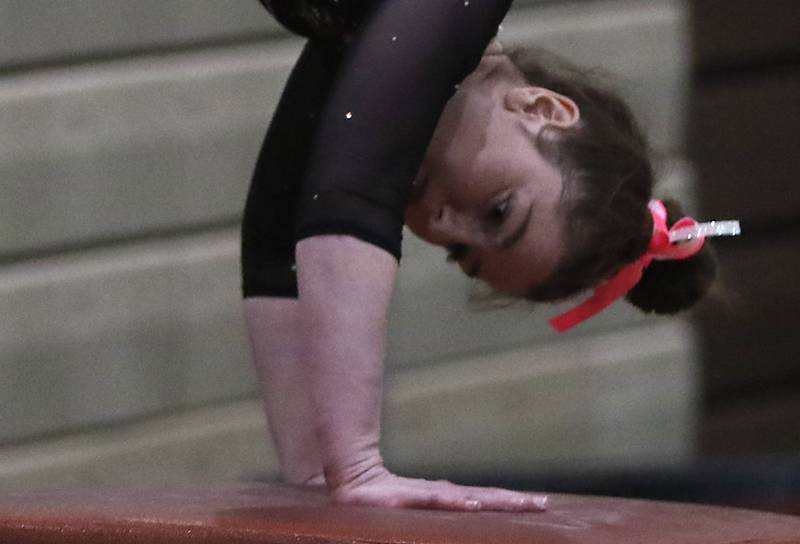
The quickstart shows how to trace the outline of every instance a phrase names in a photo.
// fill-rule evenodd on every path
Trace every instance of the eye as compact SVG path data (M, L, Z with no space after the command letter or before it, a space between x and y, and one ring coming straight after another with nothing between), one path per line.
M495 225L501 225L509 217L511 209L511 203L512 197L508 196L493 206L488 215L489 221Z

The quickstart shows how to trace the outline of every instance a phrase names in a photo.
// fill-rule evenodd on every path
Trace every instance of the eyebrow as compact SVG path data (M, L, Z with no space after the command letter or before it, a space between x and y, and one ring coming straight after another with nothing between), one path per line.
M532 215L533 203L531 203L524 219L518 228L514 230L511 234L501 241L499 245L501 249L509 249L518 241L523 237L526 231Z

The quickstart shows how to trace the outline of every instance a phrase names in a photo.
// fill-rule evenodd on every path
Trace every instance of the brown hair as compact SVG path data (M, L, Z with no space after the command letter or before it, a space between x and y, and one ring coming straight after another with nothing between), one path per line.
M535 143L545 157L560 168L564 181L564 192L562 196L566 251L558 267L548 280L532 288L526 298L537 301L552 301L568 297L586 290L611 277L623 266L638 259L648 248L652 231L652 220L647 205L652 196L654 177L648 144L630 109L618 95L603 85L599 74L582 70L546 51L530 48L507 48L505 53L530 84L544 87L569 97L576 103L581 113L579 127L567 129L549 129L540 133ZM707 292L716 274L716 261L707 243L695 257L679 261L654 261L645 271L643 278L627 295L627 300L646 312L672 313L691 306ZM676 201L666 201L669 227L683 215Z

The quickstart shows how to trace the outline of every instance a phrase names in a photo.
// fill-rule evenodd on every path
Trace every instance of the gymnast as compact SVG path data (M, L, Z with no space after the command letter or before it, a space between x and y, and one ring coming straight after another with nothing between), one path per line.
M396 476L385 469L379 449L384 347L389 303L399 263L403 224L426 242L445 248L450 261L499 292L538 301L554 301L593 289L590 299L551 322L560 331L569 329L622 296L647 312L671 313L690 306L707 291L715 275L715 260L702 240L717 227L685 218L675 203L652 200L653 172L645 139L624 102L568 64L539 50L503 50L495 35L513 0L261 0L269 12L289 30L309 38L289 78L266 135L248 193L242 228L243 311L283 481L301 485L325 485L332 500L340 503L457 510L535 511L545 508L546 496Z

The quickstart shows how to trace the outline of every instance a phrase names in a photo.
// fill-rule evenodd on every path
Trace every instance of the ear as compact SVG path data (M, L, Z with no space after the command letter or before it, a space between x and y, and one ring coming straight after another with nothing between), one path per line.
M552 126L563 129L570 128L576 125L580 119L580 112L576 103L570 98L545 88L529 86L530 87L516 87L509 90L505 96L505 105L508 110L524 115L526 121L534 125L537 130L545 126Z

